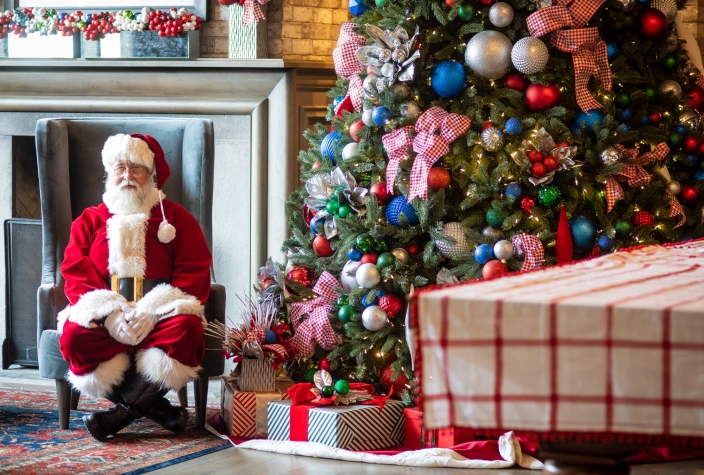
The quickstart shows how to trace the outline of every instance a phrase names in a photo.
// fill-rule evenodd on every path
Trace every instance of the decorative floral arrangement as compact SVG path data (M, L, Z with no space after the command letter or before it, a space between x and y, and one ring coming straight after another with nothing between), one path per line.
M169 11L155 10L145 6L137 15L131 9L118 12L106 12L85 14L80 10L73 13L58 12L54 10L40 7L17 9L10 11L0 12L0 39L11 31L16 35L23 38L32 33L37 33L44 36L53 35L71 36L83 32L85 39L96 41L108 34L118 33L122 31L143 31L148 30L157 31L160 36L179 36L184 32L198 30L201 26L201 18L188 12L185 8L177 9L172 7Z

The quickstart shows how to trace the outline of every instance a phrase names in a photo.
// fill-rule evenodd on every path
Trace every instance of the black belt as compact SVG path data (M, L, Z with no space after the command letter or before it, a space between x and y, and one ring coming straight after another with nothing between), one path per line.
M162 279L144 279L140 277L126 277L120 278L116 276L112 276L111 279L106 281L113 291L115 291L119 293L129 301L138 301L147 293L160 284L169 282Z

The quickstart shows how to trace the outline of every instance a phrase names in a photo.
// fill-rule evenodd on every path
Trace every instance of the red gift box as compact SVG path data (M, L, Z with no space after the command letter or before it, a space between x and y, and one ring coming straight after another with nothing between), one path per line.
M424 430L423 423L422 411L416 408L404 408L405 432L404 447L414 450L425 448L447 448L475 440L475 434L473 429L463 428L447 428L435 430Z

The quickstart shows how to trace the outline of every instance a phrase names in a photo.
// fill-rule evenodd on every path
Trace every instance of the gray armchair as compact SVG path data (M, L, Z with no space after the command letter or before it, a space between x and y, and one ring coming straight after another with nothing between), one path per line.
M211 121L196 119L95 119L43 119L36 123L36 141L43 229L42 280L37 294L39 367L41 377L56 379L60 427L67 430L70 410L77 408L79 393L70 388L65 378L69 366L59 351L57 324L57 315L67 304L60 267L69 238L71 223L85 208L101 203L104 186L104 171L101 159L101 151L106 138L117 133L139 133L153 135L162 146L172 173L163 190L168 198L184 206L199 222L208 244L212 250L211 235L214 156L213 126ZM197 427L204 426L208 387L208 378L221 375L224 370L224 357L219 350L207 350L199 377L194 383ZM206 320L225 322L225 288L212 282L210 297L205 306ZM219 343L206 335L206 348L219 348ZM186 387L179 392L179 399L182 405L187 405Z

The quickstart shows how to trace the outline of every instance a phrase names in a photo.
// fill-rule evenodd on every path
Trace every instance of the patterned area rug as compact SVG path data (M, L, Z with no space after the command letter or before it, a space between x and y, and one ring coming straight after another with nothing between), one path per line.
M196 430L194 408L189 408L191 417L189 429L183 435L177 436L146 419L135 421L117 436L104 442L95 441L84 427L81 417L86 412L108 409L112 405L107 401L81 397L77 411L71 411L69 430L59 430L57 404L55 393L48 391L38 391L10 388L0 388L0 473L7 474L38 475L89 474L124 474L135 475L148 472L230 447L229 442L218 438L205 430ZM219 411L215 408L208 408L208 416Z

